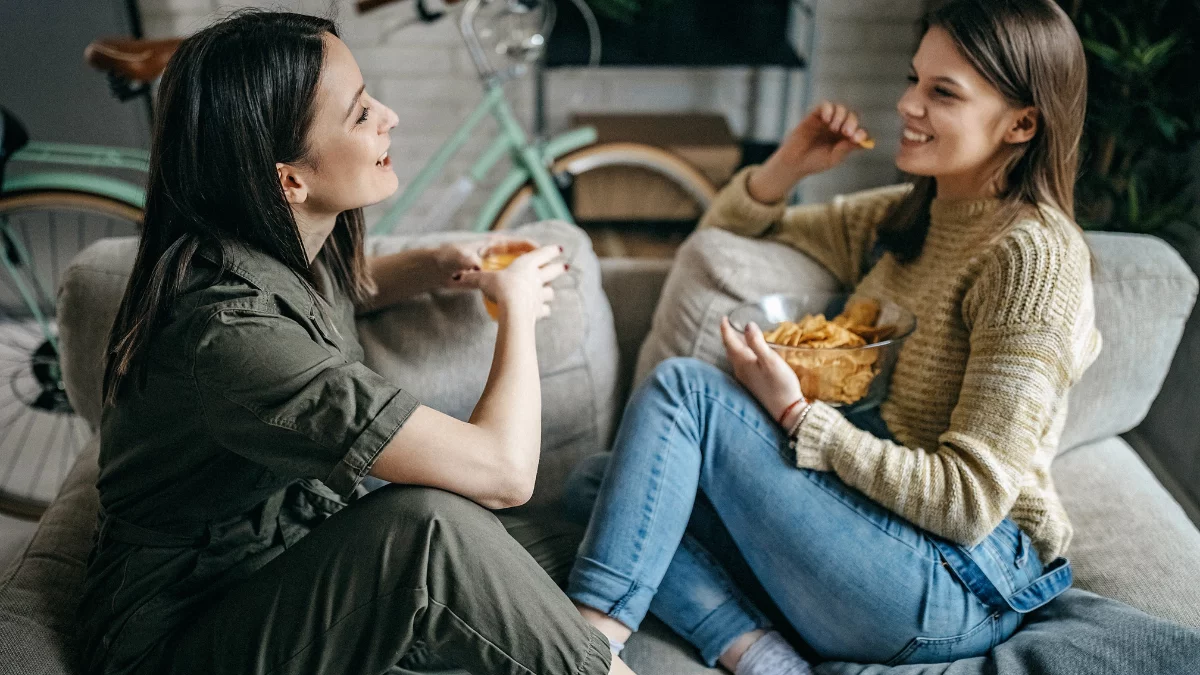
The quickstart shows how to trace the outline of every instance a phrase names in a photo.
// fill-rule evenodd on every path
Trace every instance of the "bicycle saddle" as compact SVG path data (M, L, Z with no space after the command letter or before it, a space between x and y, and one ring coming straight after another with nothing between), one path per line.
M86 47L84 55L85 61L94 68L137 82L150 82L157 78L165 68L171 56L182 41L182 38L157 39L149 40L118 37L98 38Z

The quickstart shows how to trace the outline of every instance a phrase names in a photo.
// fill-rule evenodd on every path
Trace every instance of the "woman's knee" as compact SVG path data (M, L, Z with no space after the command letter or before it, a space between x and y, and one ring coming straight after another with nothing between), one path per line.
M376 519L381 527L421 525L436 522L450 526L486 524L504 530L494 514L478 504L460 495L439 489L421 486L389 484L370 493L363 501L370 500L376 507L386 512L390 517Z
M673 357L660 362L654 371L651 378L657 385L674 394L685 394L699 390L708 390L726 385L731 381L728 375L713 365L692 357Z

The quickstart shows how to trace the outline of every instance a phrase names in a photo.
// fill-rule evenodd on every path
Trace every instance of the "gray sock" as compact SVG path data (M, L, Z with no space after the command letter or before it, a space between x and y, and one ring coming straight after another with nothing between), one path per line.
M810 666L777 631L770 631L749 647L736 665L735 675L808 675L812 672Z

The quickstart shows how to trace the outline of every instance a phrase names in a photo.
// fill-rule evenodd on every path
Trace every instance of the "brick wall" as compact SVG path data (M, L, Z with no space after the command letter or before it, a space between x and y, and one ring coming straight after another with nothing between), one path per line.
M909 59L916 42L915 23L927 0L818 0L816 19L816 59L813 73L813 101L829 97L855 106L879 143L873 151L857 153L840 168L809 180L804 190L805 201L821 200L837 193L883 184L897 179L892 157L898 144L900 126L894 105L904 87ZM356 17L349 0L335 2L344 39L355 54L372 94L398 112L400 122L393 134L392 159L403 186L477 102L480 90L474 71L452 21L413 25L397 31L390 28L411 15L411 2L379 9L366 17ZM687 70L637 69L574 69L551 72L547 79L547 115L550 131L563 131L572 112L619 111L719 111L726 116L736 135L768 140L776 136L783 72L765 68L757 74L759 82L757 116L749 105L755 74L746 69ZM290 0L267 2L216 0L139 0L147 36L187 34L238 7L260 6L326 14L330 0ZM438 192L464 171L489 139L489 120L411 214L418 219L436 203ZM509 83L510 98L523 121L532 119L532 86L528 79ZM798 121L803 73L794 75L788 124ZM461 224L488 194L484 185L459 215ZM487 180L491 185L503 175L503 162ZM377 217L382 207L369 209L368 218Z

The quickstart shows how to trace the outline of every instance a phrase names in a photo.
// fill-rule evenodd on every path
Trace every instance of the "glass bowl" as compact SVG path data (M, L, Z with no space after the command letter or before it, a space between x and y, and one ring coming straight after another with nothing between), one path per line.
M886 340L859 347L824 348L796 347L767 343L787 361L800 378L802 391L807 398L820 400L849 414L878 406L887 395L891 374L902 345L915 329L917 320L911 312L890 301L882 301L876 325L891 325L897 328ZM813 292L799 295L777 294L765 296L757 301L740 305L730 313L729 318L734 328L740 331L750 322L756 323L764 332L768 332L784 321L796 322L808 315L823 314L831 320L842 312L850 294L829 292Z

